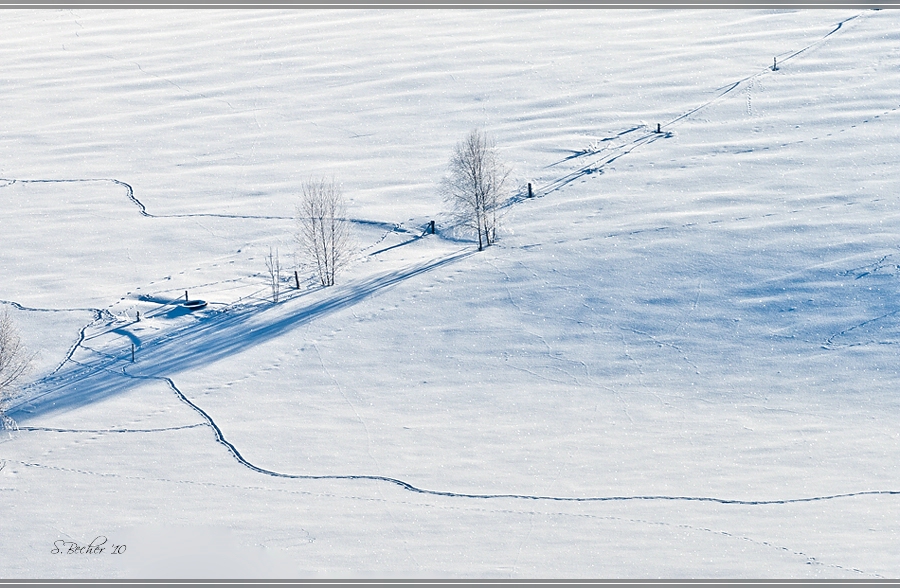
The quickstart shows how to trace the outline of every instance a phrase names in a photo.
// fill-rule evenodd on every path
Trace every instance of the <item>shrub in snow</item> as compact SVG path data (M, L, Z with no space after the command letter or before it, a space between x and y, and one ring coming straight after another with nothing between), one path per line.
M277 248L273 254L271 247L270 246L269 252L265 259L269 278L269 281L272 292L273 303L278 303L279 299L282 267L280 261Z

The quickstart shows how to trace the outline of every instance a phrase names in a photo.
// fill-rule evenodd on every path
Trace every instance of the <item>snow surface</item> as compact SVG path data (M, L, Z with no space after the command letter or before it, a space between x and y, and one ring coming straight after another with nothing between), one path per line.
M0 437L0 577L651 577L896 578L900 573L900 446L897 347L900 343L898 169L900 158L900 12L850 9L797 11L135 10L3 10L0 17L0 296L38 358L13 415L21 428ZM263 258L272 246L294 271L293 212L301 182L324 175L342 183L359 251L337 286L322 289L303 268L299 291L286 276L283 303L271 304ZM454 143L476 125L492 133L515 176L498 244L481 253L452 223L437 188ZM103 554L67 554L65 541L87 545L99 535L108 538ZM210 306L190 313L178 304L185 292ZM538 197L522 198L528 181ZM439 234L423 234L433 218Z

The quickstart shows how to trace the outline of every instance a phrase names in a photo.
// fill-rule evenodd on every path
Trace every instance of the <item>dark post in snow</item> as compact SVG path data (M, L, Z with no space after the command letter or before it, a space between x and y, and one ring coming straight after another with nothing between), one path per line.
M435 234L435 221L433 220L431 220L429 224L429 228L430 234Z
M133 343L131 345L131 362L134 363L135 359L135 347Z
M185 300L187 303L188 299L188 292L189 291L185 290Z
M296 289L300 289L298 273L297 270L294 270L294 274L295 280Z
M532 184L530 183L529 182L527 186L528 194L528 198L532 198L533 197Z
M136 314L136 322L140 322L140 314L139 309Z
M773 64L772 69L773 71L777 71L778 70L777 63L777 57L776 57L774 58L773 59Z
M661 133L661 125L659 122L657 125L656 133Z

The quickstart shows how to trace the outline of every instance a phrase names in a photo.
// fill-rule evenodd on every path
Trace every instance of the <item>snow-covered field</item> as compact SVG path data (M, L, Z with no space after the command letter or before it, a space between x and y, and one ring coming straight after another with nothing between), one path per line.
M900 576L900 193L900 11L846 10L552 11L3 10L0 19L0 298L38 356L13 415L21 429L0 436L0 577L687 577L894 578ZM303 180L330 176L343 185L359 253L335 287L318 289L307 270L277 305L270 301L264 257L272 246L294 270L293 211ZM514 172L499 243L482 252L452 225L438 186L454 144L475 126L491 133ZM192 313L177 304L186 291L210 305ZM102 554L68 553L99 538L106 538ZM537 198L520 198L529 181ZM433 218L439 234L422 235Z

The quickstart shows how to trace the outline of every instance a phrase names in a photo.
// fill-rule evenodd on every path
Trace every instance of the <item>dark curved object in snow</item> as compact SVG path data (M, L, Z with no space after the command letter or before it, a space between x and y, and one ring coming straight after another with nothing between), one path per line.
M183 303L184 307L192 310L201 309L207 306L207 302L203 300L188 300Z

